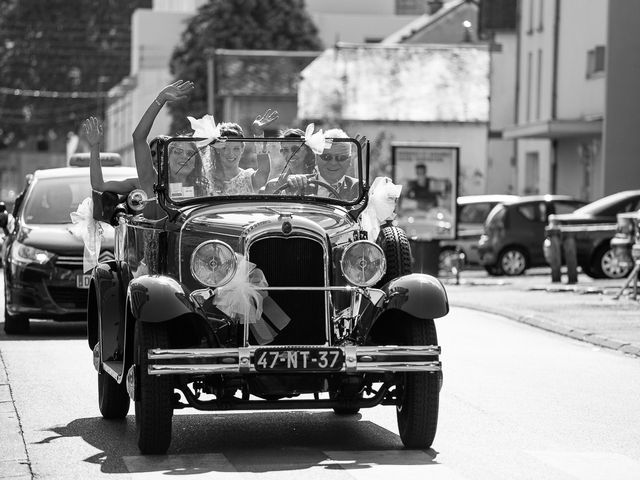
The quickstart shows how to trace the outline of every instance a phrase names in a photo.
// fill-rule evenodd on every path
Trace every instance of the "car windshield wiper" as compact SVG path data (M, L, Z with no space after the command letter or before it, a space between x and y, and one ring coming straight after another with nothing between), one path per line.
M289 164L293 157L301 148L304 144L304 142L303 142L298 145L298 146L295 151L292 152L286 162L281 172L278 177L277 182L278 184L282 182L284 179L289 166Z

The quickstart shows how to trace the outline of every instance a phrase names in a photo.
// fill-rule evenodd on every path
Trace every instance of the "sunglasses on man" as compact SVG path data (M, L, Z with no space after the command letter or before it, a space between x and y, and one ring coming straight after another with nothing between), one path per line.
M325 154L320 154L322 155L319 155L320 159L326 162L328 162L332 160L334 160L341 163L346 161L349 160L350 156L348 155Z

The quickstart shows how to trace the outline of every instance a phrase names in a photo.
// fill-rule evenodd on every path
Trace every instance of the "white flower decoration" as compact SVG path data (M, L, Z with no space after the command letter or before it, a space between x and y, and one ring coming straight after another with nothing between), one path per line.
M312 123L307 126L304 136L305 144L316 154L322 154L325 149L329 149L331 147L332 141L331 139L326 139L322 129L315 133L313 133L314 129L314 124Z
M197 147L203 147L220 138L221 134L219 127L216 124L213 116L208 114L199 119L195 119L194 117L188 116L187 117L191 125L191 127L194 131L194 137L203 137L206 139L196 142Z

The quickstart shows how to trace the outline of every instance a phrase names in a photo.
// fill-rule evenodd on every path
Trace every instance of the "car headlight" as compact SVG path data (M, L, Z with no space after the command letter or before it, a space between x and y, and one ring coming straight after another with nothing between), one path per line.
M44 265L54 257L54 253L28 246L16 241L13 245L11 251L11 257L12 261L25 264L36 263L42 265Z
M383 277L386 272L386 261L384 253L378 245L369 241L362 240L354 242L345 248L340 263L343 274L349 283L361 287L374 285Z
M191 256L190 266L193 277L202 284L211 287L219 287L228 283L234 277L237 267L237 260L236 255L232 248L224 242L217 240L211 240L202 243L195 249Z

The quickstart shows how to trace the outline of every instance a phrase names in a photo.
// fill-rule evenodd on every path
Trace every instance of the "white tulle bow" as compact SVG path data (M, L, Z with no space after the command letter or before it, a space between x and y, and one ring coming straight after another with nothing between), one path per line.
M236 318L243 324L245 320L251 324L258 322L262 315L263 307L263 294L256 288L269 286L262 271L253 263L246 260L244 256L236 254L238 262L237 270L235 275L229 283L216 289L213 301L219 309L232 318Z
M321 129L314 133L314 124L312 123L307 126L305 131L304 138L305 144L316 154L322 154L325 150L330 148L332 143L332 139L326 139L322 129Z
M381 223L391 219L395 216L395 210L398 199L401 193L402 185L395 185L389 177L377 177L373 182L369 191L369 197L367 206L361 215L360 220L362 227L367 231L369 240L375 241L379 233Z
M194 137L203 137L206 139L196 142L196 146L200 148L209 144L213 141L219 139L221 135L220 128L216 124L213 116L208 114L199 119L190 116L186 116L189 121L194 132Z
M82 239L84 243L83 264L83 270L85 273L91 270L97 265L98 261L103 233L103 229L100 222L96 221L93 217L93 202L91 197L86 197L79 205L76 211L70 213L71 220L74 225L69 229L75 236Z

